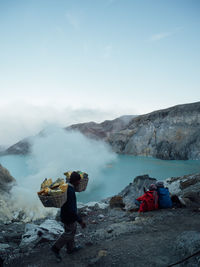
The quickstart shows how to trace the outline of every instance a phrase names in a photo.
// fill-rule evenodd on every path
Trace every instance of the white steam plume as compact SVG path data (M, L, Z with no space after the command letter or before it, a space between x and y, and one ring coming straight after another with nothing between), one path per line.
M55 181L58 177L65 178L64 172L72 170L80 170L89 173L89 182L87 192L89 192L103 183L102 174L102 170L107 164L116 159L116 156L104 142L89 139L80 133L72 131L68 132L55 126L51 126L43 132L45 136L41 137L37 137L32 145L32 153L28 160L28 164L31 175L22 179L17 181L18 185L12 189L13 199L13 209L22 208L29 217L35 219L39 217L45 216L49 209L43 208L41 203L38 198L37 193L44 178L51 178Z

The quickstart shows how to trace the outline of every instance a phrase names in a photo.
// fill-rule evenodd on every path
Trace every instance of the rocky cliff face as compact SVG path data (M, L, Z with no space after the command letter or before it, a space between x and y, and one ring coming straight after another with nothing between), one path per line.
M175 106L167 109L155 111L148 114L135 117L123 124L120 124L119 121L106 121L100 124L90 123L77 124L70 127L67 129L75 129L90 137L101 138L110 144L115 152L120 153L136 155L151 156L163 159L177 159L181 160L194 159L200 159L200 102ZM115 126L118 122L118 127Z
M152 156L163 159L180 159L184 160L189 159L200 159L200 102L197 103L181 105L166 109L157 111L144 115L132 119L127 127L120 131L111 134L107 140L116 152L128 154L139 155Z
M152 156L157 158L171 160L175 159L179 160L196 159L200 159L200 102L195 103L180 105L165 109L152 112L148 114L137 116L123 116L114 120L104 122L99 124L93 122L77 124L64 128L67 130L78 130L88 137L103 140L109 143L115 152L125 154ZM8 154L26 154L30 149L30 144L24 140L5 150Z
M31 150L31 144L29 139L27 138L24 139L9 147L4 151L0 151L0 155L10 154L19 155L21 154L22 155L28 154Z
M107 120L101 123L90 122L88 123L75 124L65 128L67 130L77 130L81 132L90 138L100 139L107 140L110 136L112 134L118 132L127 127L132 119L136 117L135 115L124 115L126 116L122 116L113 120Z

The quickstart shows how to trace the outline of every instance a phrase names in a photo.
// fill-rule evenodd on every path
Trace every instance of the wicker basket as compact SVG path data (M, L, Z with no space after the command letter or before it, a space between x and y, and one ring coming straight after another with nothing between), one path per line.
M39 195L38 193L38 197L39 197L41 201L45 208L46 207L54 207L58 208L62 207L62 205L66 202L67 198L67 190L61 194L57 195L53 195L49 196Z
M88 180L88 176L87 178L83 178L80 180L80 184L79 185L75 187L75 191L77 192L81 192L86 190L89 178ZM69 183L69 179L67 178L66 177L66 182Z
M78 171L76 172L79 173L81 177L80 183L76 188L75 186L75 191L77 192L81 192L86 190L89 178L88 180L88 174L84 172ZM69 172L65 172L64 174L66 177L66 182L69 183L70 178L72 171L67 171Z
M88 182L88 178L84 178L80 180L80 183L75 189L76 192L81 192L86 190Z

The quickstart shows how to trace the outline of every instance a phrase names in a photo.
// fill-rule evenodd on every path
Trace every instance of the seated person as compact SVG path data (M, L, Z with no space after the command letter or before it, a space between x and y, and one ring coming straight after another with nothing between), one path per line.
M151 184L148 191L144 190L145 191L143 195L139 197L135 200L135 204L139 206L139 212L144 212L153 210L158 209L158 195L156 190L157 188L155 184Z
M172 206L172 200L171 200L169 191L167 187L164 187L164 183L161 181L157 181L156 183L158 196L158 200L159 208L171 208Z

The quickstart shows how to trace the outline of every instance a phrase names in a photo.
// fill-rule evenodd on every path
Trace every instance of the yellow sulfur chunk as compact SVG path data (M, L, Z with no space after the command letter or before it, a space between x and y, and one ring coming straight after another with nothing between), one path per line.
M43 189L41 190L36 194L41 195L46 191Z
M41 189L45 189L43 188L48 187L52 184L52 179L51 178L49 179L45 178L45 179L41 185Z
M47 187L45 187L45 188L39 191L38 194L39 195L48 195L50 191L51 190Z
M57 178L57 181L56 179L55 183L59 183L61 185L65 183L65 182L63 178Z
M68 184L66 183L59 186L59 188L63 191L61 192L65 192L67 190L68 186Z
M69 179L71 175L72 172L68 171L69 172L65 172L64 175Z
M49 187L52 189L59 187L60 185L60 184L56 182L54 183Z

